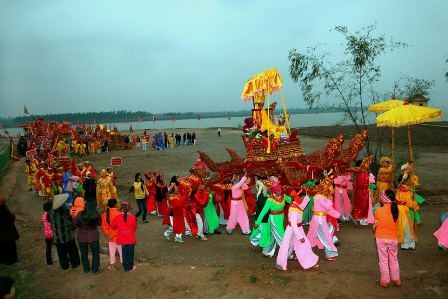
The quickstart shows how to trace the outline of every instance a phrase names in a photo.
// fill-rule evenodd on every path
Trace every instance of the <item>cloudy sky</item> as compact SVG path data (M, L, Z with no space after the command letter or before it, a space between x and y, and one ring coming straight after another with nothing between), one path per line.
M385 91L393 89L393 81L399 78L401 73L437 81L432 93L432 105L444 106L448 101L448 84L442 75L447 71L448 40L447 36L448 20L448 0L339 0L262 1L226 0L219 1L77 0L0 0L0 117L23 115L23 105L27 105L32 114L67 112L126 110L143 110L156 113L167 112L193 112L249 109L249 105L241 102L240 95L244 83L252 75L274 65L278 68L284 79L284 93L288 107L306 107L298 88L288 75L288 51L293 48L300 50L319 43L338 60L341 50L342 37L329 30L336 25L345 25L354 30L378 22L378 32L410 44L409 48L385 55L380 61L383 68L383 77L377 88ZM332 103L332 97L323 102Z

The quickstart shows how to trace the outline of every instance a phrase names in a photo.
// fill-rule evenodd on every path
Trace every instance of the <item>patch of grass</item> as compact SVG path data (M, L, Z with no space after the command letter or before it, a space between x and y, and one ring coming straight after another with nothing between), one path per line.
M97 286L94 284L89 284L88 287L90 289L94 288Z
M213 264L212 267L221 268L225 267L224 266L223 264L217 263L215 264Z
M215 271L211 279L212 280L219 280L221 276L222 277L225 273L226 272L222 269L218 269L220 270Z
M256 283L258 279L256 275L255 274L251 274L249 277L249 281L252 283Z
M217 297L217 298L221 298L225 297L228 289L229 284L227 283L225 283L221 288L220 292Z
M277 282L278 283L282 286L284 287L288 285L289 281L291 280L290 277L283 275L276 275L274 278Z

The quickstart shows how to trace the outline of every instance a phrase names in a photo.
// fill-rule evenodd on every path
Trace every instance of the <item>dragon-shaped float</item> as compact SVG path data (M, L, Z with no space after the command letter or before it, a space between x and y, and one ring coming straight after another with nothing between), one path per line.
M349 143L344 147L344 135L339 135L329 140L327 145L322 149L307 155L303 150L296 130L291 131L289 124L289 118L284 99L281 93L282 83L281 76L275 68L271 68L250 78L245 85L241 97L243 101L251 101L253 105L252 116L245 120L242 138L246 151L246 157L241 157L231 147L225 148L230 156L230 160L223 162L215 162L204 152L198 151L200 159L207 165L209 173L203 176L203 180L206 185L223 184L234 174L245 171L252 176L264 177L273 176L279 177L283 185L294 187L322 174L326 170L332 168L339 172L344 172L350 167L350 163L355 160L359 152L364 146L368 131L363 131L355 135ZM274 117L275 102L271 102L271 98L275 93L279 93L283 108L282 112L278 117Z
M30 146L29 156L48 163L52 167L60 166L67 168L69 164L75 161L69 157L78 156L85 156L87 145L92 143L101 144L106 139L109 143L110 150L121 149L127 149L133 146L124 143L124 137L116 130L109 130L103 125L88 126L84 124L73 125L69 122L63 121L48 121L42 118L37 119L20 126L23 127ZM70 147L72 151L69 156Z

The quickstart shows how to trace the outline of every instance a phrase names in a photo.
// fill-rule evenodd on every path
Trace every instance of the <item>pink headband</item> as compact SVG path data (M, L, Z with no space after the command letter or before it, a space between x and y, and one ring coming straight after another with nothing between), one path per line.
M383 204L391 203L392 202L388 196L386 195L384 191L381 194L380 198L380 202Z

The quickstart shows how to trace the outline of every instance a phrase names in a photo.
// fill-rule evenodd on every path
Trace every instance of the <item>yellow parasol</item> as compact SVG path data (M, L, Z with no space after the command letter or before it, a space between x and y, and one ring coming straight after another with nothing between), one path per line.
M391 99L385 101L370 105L368 108L369 113L370 112L384 112L403 105L404 101L396 99L394 95ZM392 127L391 132L391 153L392 163L394 166L394 153L395 147L394 143L395 137L395 129L396 128Z
M414 161L412 145L411 133L410 126L413 125L436 120L442 116L442 112L441 109L412 105L406 102L402 105L381 114L376 119L378 127L384 127L386 126L394 128L406 126L408 127L408 139L410 155L410 160Z
M397 98L392 98L390 99L385 101L370 105L368 108L368 111L371 112L381 112L388 111L399 106L402 106L404 103L404 101L396 99Z
M242 92L241 99L248 101L251 101L258 94L263 92L271 95L278 91L282 88L282 79L279 73L276 68L271 68L263 72L257 74L249 79L246 83L244 87Z

